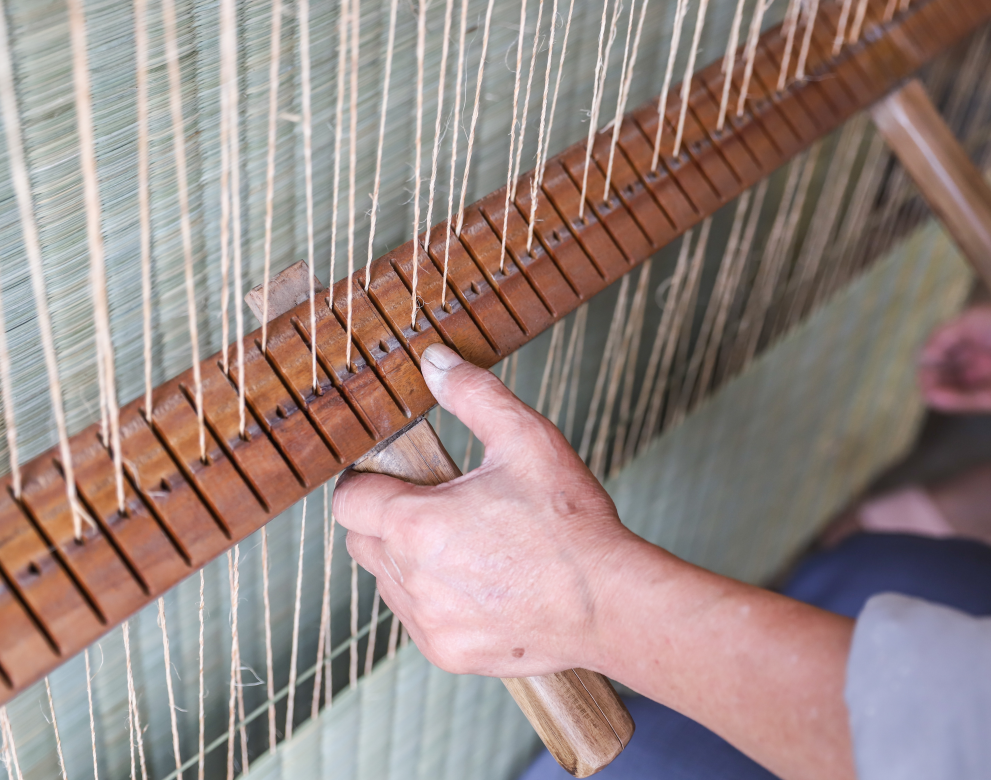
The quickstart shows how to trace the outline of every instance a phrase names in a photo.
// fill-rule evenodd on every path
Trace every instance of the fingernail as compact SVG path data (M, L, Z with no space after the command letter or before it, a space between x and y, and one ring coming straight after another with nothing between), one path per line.
M444 345L435 343L427 347L422 356L423 360L427 361L434 367L440 370L445 371L449 370L463 362L462 358L454 351Z

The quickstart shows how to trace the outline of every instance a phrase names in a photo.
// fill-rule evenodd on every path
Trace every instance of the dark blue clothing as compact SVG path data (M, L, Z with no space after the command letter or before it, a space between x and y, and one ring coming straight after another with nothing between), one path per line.
M870 597L883 592L894 592L953 607L974 616L991 616L991 546L962 539L938 539L902 534L865 534L851 536L831 550L815 553L801 563L781 591L786 595L849 617L856 617ZM626 701L636 724L636 732L629 746L612 764L595 777L604 780L723 780L774 780L774 776L706 728L664 706L641 697L631 697ZM563 780L570 777L545 750L522 776L521 780Z

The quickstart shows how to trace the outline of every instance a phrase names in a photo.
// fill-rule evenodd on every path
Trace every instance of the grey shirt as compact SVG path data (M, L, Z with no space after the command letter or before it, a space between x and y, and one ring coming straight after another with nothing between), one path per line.
M857 620L847 671L845 697L849 712L858 780L988 780L991 776L991 618L974 618L956 610L896 594L881 594L870 599Z

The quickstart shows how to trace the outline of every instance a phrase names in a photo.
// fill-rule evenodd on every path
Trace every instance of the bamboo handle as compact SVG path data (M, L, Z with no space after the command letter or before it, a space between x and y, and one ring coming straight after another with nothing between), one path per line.
M979 276L991 288L991 188L970 159L927 95L924 86L915 78L872 107L872 117L881 135L897 156L927 202Z
M503 679L504 683L551 753L562 767L576 777L586 777L604 768L624 749L633 733L634 724L628 711L605 676L583 669L573 669L544 676ZM447 453L432 427L422 418L354 465L356 471L386 474L419 485L436 485L461 476L461 472Z

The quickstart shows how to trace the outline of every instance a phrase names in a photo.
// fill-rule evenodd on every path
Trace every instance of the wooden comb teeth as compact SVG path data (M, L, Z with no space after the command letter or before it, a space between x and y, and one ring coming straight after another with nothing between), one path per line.
M608 198L602 198L612 130L600 132L593 143L586 213L577 217L586 148L578 143L548 161L539 199L533 245L526 247L531 172L522 176L507 218L503 189L467 208L460 238L439 224L418 252L417 315L411 323L412 241L373 262L368 293L360 271L353 282L351 365L346 365L346 282L318 294L316 332L311 334L308 301L272 321L263 353L258 330L244 338L247 426L241 436L235 369L225 374L218 354L201 363L207 460L201 458L191 370L156 388L151 423L138 400L121 409L121 445L126 477L126 512L118 513L112 462L94 424L70 440L80 505L93 520L77 543L56 451L50 451L22 466L24 493L15 501L7 479L0 495L0 702L4 702L191 573L258 528L434 405L419 371L419 357L428 344L442 341L479 366L495 364L853 115L886 94L920 66L991 18L991 0L922 0L888 24L881 24L884 3L870 3L863 41L831 57L839 4L823 4L815 27L805 81L775 93L784 44L778 27L761 36L744 117L734 115L744 63L732 72L730 109L724 131L715 131L724 78L718 61L693 77L682 150L673 158L671 146L680 109L679 88L669 98L660 166L650 170L658 119L656 101L627 113L620 129ZM449 239L447 303L441 305L442 272ZM318 388L312 386L311 351L318 356ZM505 265L499 269L503 224L507 228Z

